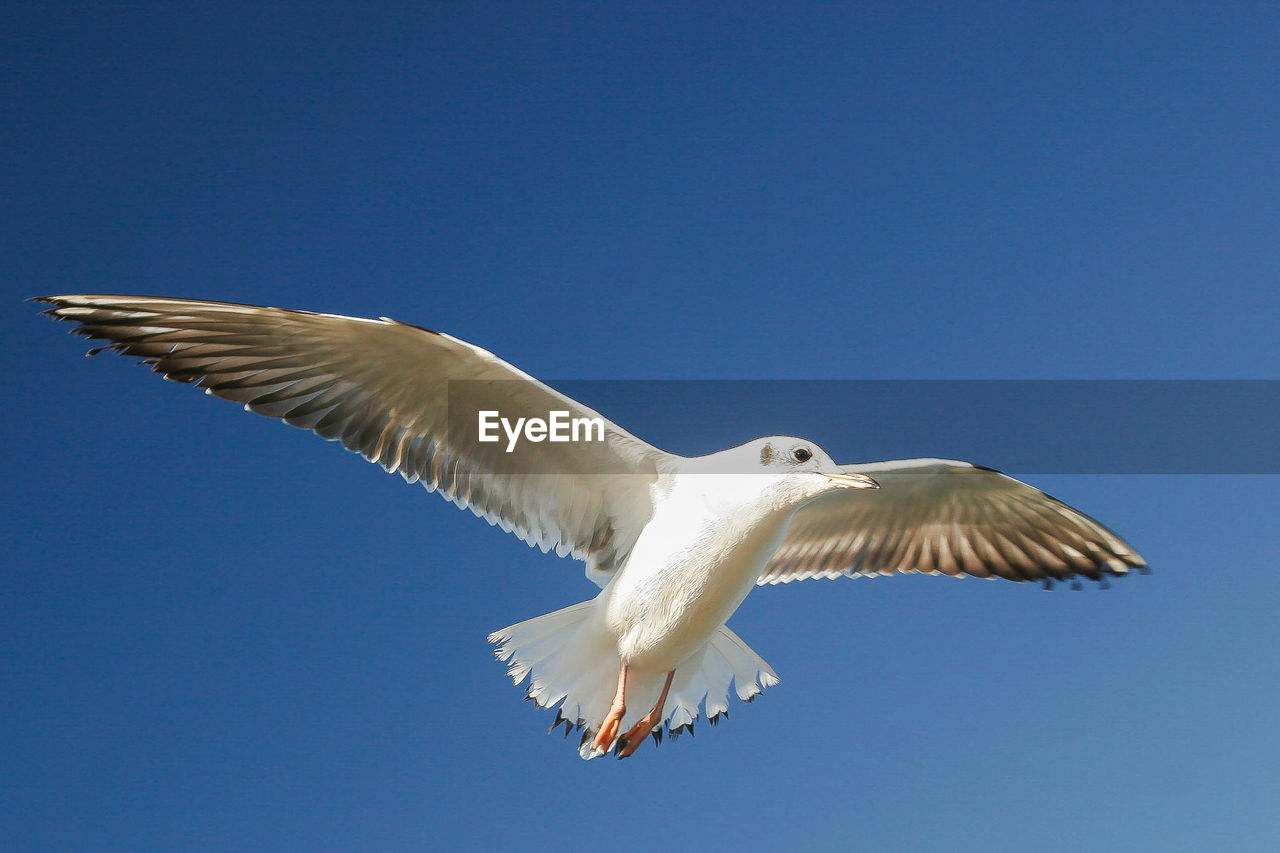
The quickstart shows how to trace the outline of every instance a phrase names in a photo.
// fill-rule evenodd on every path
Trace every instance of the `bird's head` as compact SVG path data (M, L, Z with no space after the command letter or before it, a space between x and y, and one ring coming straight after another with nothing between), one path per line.
M777 507L794 509L824 494L845 489L876 489L879 483L867 475L845 471L832 460L830 456L812 441L789 436L772 436L759 439L726 451L738 472L756 474L762 489Z

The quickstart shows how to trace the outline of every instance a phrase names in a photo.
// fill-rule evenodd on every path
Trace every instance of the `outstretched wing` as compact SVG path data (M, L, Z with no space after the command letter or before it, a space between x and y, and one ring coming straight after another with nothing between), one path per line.
M1145 566L1145 561L1126 543L1097 521L1036 489L993 470L951 460L918 459L845 466L845 470L872 475L882 488L874 491L840 490L797 511L786 537L757 582L769 585L816 577L869 576L911 572L1041 581L1064 580L1079 574L1094 580Z
M486 351L449 336L384 318L378 320L215 302L128 296L75 295L38 298L52 306L45 314L77 324L77 335L109 342L105 348L141 358L166 378L199 385L208 393L243 404L247 410L280 419L343 445L411 482L417 482L545 551L571 554L604 572L622 562L651 513L649 489L666 454ZM514 423L518 417L547 418L551 411L568 412L569 419L602 418L603 428L570 443L520 442L509 453L507 439L483 443L461 429L479 410L494 410Z

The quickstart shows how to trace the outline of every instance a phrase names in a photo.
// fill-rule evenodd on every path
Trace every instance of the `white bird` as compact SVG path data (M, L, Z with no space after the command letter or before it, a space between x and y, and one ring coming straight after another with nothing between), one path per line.
M701 714L713 722L728 709L730 691L747 701L779 680L771 667L725 625L753 586L817 577L869 576L908 572L1044 581L1122 574L1146 564L1125 542L1099 523L1024 483L967 462L924 459L839 466L811 441L776 435L702 457L682 457L658 449L480 348L449 336L385 318L377 320L216 302L129 296L72 295L40 298L53 318L78 323L75 334L111 342L105 347L140 358L157 372L333 440L541 548L585 561L587 576L602 589L593 599L496 631L490 636L516 685L528 677L528 695L542 708L558 707L556 723L582 730L581 756L632 755L648 734L681 733ZM569 442L542 441L554 411L587 425L601 419L597 437L588 429ZM498 441L480 441L482 411L509 419ZM509 430L518 418L544 420L539 429Z

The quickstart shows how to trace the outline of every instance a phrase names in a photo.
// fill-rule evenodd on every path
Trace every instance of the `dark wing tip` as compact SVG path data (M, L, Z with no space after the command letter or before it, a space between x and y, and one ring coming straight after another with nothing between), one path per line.
M402 322L389 317L382 316L377 319L384 322L418 330L429 334L438 336L443 334L436 330L415 324Z
M64 319L57 313L65 304L64 298L59 296L37 296L29 297L23 301L55 306L41 311L40 314L44 316L48 316L56 320Z

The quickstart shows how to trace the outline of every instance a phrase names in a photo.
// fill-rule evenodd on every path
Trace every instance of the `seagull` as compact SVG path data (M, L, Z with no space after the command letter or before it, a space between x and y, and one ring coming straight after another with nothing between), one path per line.
M700 715L713 724L728 711L730 693L747 702L780 680L772 668L725 624L754 587L806 579L921 573L1025 581L1104 580L1147 565L1131 547L1100 523L1038 490L989 468L955 460L917 459L840 466L811 440L775 435L697 458L662 451L476 345L402 322L218 302L136 296L70 295L36 298L54 319L76 323L75 334L107 343L101 347L141 359L157 373L315 433L427 488L539 549L580 560L600 591L594 598L496 631L488 637L511 677L539 707L557 709L555 728L581 732L580 757L631 756L650 735L657 743L690 730Z

